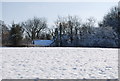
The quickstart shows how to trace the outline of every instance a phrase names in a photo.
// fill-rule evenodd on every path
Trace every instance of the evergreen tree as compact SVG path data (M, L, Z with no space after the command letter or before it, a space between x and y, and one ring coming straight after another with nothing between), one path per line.
M120 19L118 11L120 11L120 8L116 7L114 7L109 11L111 12L107 12L109 13L105 15L101 24L100 22L99 25L101 27L112 27L115 31L117 33L118 37L119 47L120 45L119 39L120 37Z
M19 24L12 24L12 26L10 32L10 39L13 46L17 46L20 45L20 41L21 43L23 36L22 38L23 34L22 36L24 30L23 29Z

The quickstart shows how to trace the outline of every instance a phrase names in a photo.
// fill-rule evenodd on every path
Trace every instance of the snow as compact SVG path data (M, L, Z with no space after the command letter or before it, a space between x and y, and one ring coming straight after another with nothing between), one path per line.
M49 46L53 41L54 40L34 40L34 44L37 45L45 46Z
M58 47L60 48L54 47L56 48L39 47L29 48L25 47L27 48L2 48L2 79L33 79L37 78L42 79L84 79L82 78L91 79L117 79L118 77L118 49L106 48L67 48L69 47L63 48Z
M2 50L0 46L0 81L2 80Z

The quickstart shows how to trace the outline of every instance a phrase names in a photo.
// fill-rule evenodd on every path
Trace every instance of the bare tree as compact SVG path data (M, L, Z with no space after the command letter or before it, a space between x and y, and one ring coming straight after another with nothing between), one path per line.
M10 34L9 28L5 25L7 24L2 23L1 26L1 33L2 43L3 45L8 44L9 40L9 32Z
M69 22L68 20L70 31L70 36L71 44L74 38L75 40L76 46L78 41L78 39L77 41L78 37L78 31L81 26L81 19L77 16L68 16L68 18Z
M39 18L35 17L32 19L30 19L25 22L22 23L23 27L24 27L25 31L26 32L28 37L32 40L37 39L39 39L40 32L44 29L47 28L47 22L45 18Z
M78 31L81 24L81 19L80 18L76 16L72 16L62 17L59 16L56 22L55 23L55 24L57 28L58 32L60 32L58 36L59 36L61 40L60 41L60 42L63 41L67 36L68 40L70 40L72 46L73 40L78 38L76 34L78 34ZM66 40L63 42L68 42ZM64 37L65 37L65 38L64 39Z
M87 19L86 26L89 27L94 27L95 25L96 19L93 17L91 17Z

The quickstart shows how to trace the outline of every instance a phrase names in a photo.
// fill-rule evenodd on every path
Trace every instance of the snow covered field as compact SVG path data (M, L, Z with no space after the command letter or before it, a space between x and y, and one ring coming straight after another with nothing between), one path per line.
M85 78L90 79L117 79L118 77L118 49L104 48L40 48L35 47L33 48L2 48L2 79L33 79L37 78L42 79L81 79Z

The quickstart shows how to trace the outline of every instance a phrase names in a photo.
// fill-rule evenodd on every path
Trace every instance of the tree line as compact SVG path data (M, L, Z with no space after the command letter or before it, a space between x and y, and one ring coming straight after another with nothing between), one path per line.
M95 22L96 22L95 18L92 17L88 18L86 22L82 22L82 19L77 16L74 16L58 17L54 24L54 27L48 27L47 19L43 17L41 18L35 17L24 22L22 22L18 24L12 23L12 25L11 26L7 26L7 25L3 23L1 24L2 32L2 44L5 45L19 46L22 45L33 45L34 43L33 41L37 39L42 40L53 40L53 42L51 46L72 46L77 47L84 46L88 46L93 47L91 46L100 47L119 47L120 45L119 39L120 37L120 17L118 13L119 8L118 7L114 7L104 16L102 21L98 23L98 27L95 27Z

